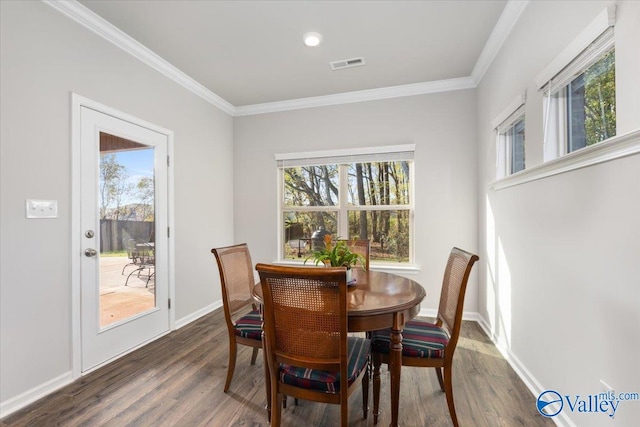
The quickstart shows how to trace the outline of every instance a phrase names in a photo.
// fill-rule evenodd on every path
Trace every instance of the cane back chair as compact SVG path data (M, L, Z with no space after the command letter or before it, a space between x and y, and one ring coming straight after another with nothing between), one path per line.
M286 396L326 403L341 404L341 426L348 426L348 398L362 381L363 389L363 412L366 419L368 407L368 363L370 351L370 340L347 335L347 316L348 298L345 268L311 267L292 267L258 264L256 268L260 275L264 304L264 321L265 349L270 381L271 423L273 427L278 427L281 422L282 399Z
M464 300L468 279L474 263L479 260L478 256L454 247L449 256L444 275L438 312L435 325L422 321L410 321L406 323L403 333L402 365L414 367L435 367L441 390L445 393L449 411L454 426L458 426L452 387L452 362L461 327ZM379 404L380 384L379 372L381 363L389 364L390 329L372 332L372 356L374 368L373 392L374 396L374 425L377 421Z
M211 251L215 256L219 270L222 289L223 304L225 317L229 338L229 360L224 392L228 391L235 369L237 350L237 344L253 347L251 365L255 364L258 351L262 346L261 315L253 299L251 291L254 285L254 277L252 263L247 243L212 249ZM247 312L249 305L252 309Z

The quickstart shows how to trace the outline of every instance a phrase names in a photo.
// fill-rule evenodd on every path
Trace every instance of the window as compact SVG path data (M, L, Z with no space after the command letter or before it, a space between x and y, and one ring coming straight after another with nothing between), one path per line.
M615 50L610 50L597 62L570 82L566 88L567 110L567 153L602 141L616 135L615 58Z
M280 260L304 260L321 244L324 234L332 234L334 238L355 239L369 239L371 243L371 264L392 263L413 264L412 247L413 211L413 152L402 151L384 154L339 156L290 159L279 161L280 211Z
M524 117L519 120L511 127L506 135L510 153L509 157L510 161L510 172L515 173L525 169L525 152L524 148L525 140L525 122Z
M523 93L516 98L507 108L491 122L496 131L497 135L497 178L499 179L525 169L525 113L524 106L527 94Z
M536 79L537 86L544 92L544 161L551 160L608 139L616 135L615 42L614 36L615 6L604 10Z

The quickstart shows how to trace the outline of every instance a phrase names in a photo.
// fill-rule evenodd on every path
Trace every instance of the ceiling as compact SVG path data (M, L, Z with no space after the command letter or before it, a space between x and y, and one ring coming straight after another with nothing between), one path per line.
M212 1L81 0L82 4L130 36L197 82L236 107L292 100L466 77L470 76L506 4L507 0L419 1ZM332 71L328 62L364 56L365 66ZM302 44L302 35L310 31L322 33L323 43L313 49Z

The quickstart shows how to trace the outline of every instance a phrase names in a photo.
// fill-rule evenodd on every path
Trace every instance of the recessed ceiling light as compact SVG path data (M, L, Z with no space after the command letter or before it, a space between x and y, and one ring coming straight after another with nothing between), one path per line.
M313 47L317 46L321 43L322 39L322 35L316 32L309 32L305 34L304 34L303 38L305 46Z

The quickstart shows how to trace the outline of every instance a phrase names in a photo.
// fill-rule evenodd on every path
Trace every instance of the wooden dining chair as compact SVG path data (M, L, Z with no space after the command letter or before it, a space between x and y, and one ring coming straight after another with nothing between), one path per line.
M445 270L438 312L435 324L421 321L411 321L407 322L402 333L402 365L414 367L435 367L441 390L445 393L449 411L454 426L458 426L452 387L452 363L461 327L464 301L468 279L474 263L479 260L478 256L455 247L451 250ZM390 340L390 329L372 332L372 356L374 368L373 392L374 396L374 424L377 423L380 389L380 379L379 375L381 363L389 364Z
M360 254L365 261L364 265L359 264L355 267L363 267L367 271L369 270L370 262L370 241L367 239L354 239L350 240L344 240L346 243L348 248L354 253Z
M370 353L370 339L347 336L347 315L348 299L345 269L324 267L293 267L258 264L255 269L259 272L264 302L264 319L265 351L270 378L271 426L278 427L281 422L282 399L286 396L326 403L341 404L341 426L348 426L348 399L362 381L363 389L363 413L366 420L368 408L368 361Z
M237 350L237 344L253 347L251 365L254 365L257 357L258 349L262 348L262 322L260 313L253 299L251 291L254 285L254 277L252 263L247 243L212 249L211 252L215 255L220 275L224 312L229 338L229 360L224 392L228 391L235 369ZM247 312L249 305L252 309Z

